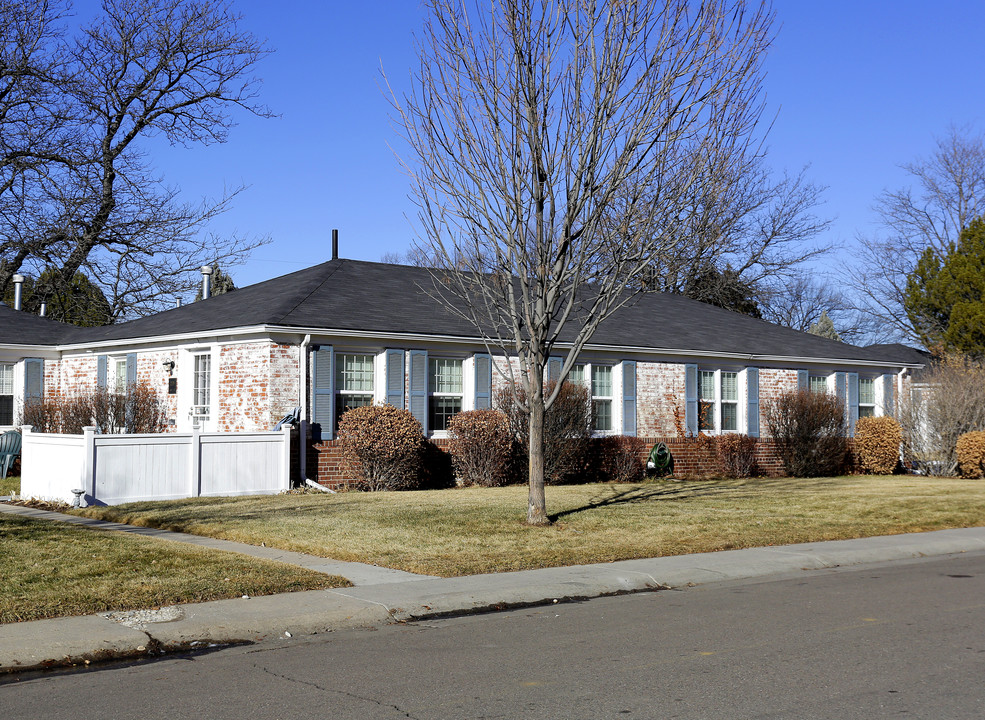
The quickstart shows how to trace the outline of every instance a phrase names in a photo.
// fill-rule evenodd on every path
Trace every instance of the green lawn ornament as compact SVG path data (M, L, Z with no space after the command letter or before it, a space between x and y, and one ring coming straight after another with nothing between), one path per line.
M650 451L646 465L647 471L660 477L673 471L673 457L668 447L664 443L660 442L655 445Z

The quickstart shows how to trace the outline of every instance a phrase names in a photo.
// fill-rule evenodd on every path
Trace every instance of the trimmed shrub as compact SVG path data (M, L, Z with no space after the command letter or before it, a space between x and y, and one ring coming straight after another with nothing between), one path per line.
M846 422L842 403L832 395L800 390L783 393L777 398L764 404L763 414L769 434L774 441L787 474L796 477L813 477L837 474L843 469L849 452L849 445L846 435Z
M506 414L497 410L485 409L457 413L449 422L448 429L450 436L449 448L458 484L490 487L506 485L511 477L509 473L514 450L514 441Z
M375 405L349 409L342 416L339 423L338 438L346 468L356 481L356 486L372 491L405 489L416 488L420 483L421 452L424 440L422 427L409 411L389 405Z
M102 387L75 393L65 398L56 397L29 404L24 411L24 424L31 424L36 432L81 434L86 426L96 426L102 434L139 433L156 433L165 431L167 420L167 408L154 389L145 383L137 383L128 387L126 393L113 393Z
M631 483L642 482L645 474L643 455L645 451L645 443L640 438L631 436L607 436L593 439L589 453L589 462L591 469L589 475L594 474L597 482L610 482Z
M754 473L755 465L756 439L745 435L735 434L730 433L715 437L715 452L721 472L725 477L734 478L750 477Z
M903 440L902 427L893 417L864 417L857 420L855 433L854 448L860 467L866 472L874 474L892 474L899 463L901 445Z
M559 484L581 480L592 435L592 415L590 399L587 388L579 384L564 382L555 401L545 414L544 432L545 484ZM506 415L512 435L517 441L524 469L529 455L529 416L526 410L526 396L522 388L506 386L497 393L496 402L498 408ZM544 386L544 394L548 397L553 391L556 383L548 382Z
M956 450L961 478L980 478L985 477L985 431L972 431L958 437Z

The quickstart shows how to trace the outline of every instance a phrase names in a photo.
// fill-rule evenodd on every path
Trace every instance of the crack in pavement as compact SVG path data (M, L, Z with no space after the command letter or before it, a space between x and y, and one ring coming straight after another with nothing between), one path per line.
M341 690L324 687L313 682L290 677L273 671L255 662L254 667L259 670L274 677L294 683L308 686L320 691L332 694L343 696L362 701L374 704L380 707L391 708L410 720L420 720L402 708L396 705L386 703L376 699Z

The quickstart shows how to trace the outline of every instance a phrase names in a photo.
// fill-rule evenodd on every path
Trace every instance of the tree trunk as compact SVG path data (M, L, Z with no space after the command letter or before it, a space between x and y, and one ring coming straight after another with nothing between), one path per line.
M544 478L544 401L542 384L531 381L529 431L529 492L527 524L534 525L545 525L552 524L546 513L546 502Z

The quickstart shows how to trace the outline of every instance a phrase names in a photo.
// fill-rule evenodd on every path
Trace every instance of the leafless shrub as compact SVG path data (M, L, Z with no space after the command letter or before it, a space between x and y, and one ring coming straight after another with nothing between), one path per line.
M849 449L844 408L841 402L833 396L802 390L786 392L764 406L764 418L770 435L774 441L787 473L795 477L812 477L836 474L843 469Z
M591 444L589 466L594 471L595 481L604 482L633 483L642 481L645 475L643 460L645 444L640 438L629 436L608 436L594 439Z
M555 401L545 413L543 442L545 483L550 484L560 484L573 481L584 468L586 455L592 435L592 412L587 388L579 384L565 382L559 390ZM526 404L526 396L523 388L506 386L497 393L496 405L507 417L510 429L520 446L522 455L526 458L529 452L529 415L522 409ZM554 392L556 383L546 382L544 392L549 395Z
M933 474L951 476L956 475L958 464L956 450L958 438L965 433L985 429L985 365L960 354L944 355L937 364L929 368L901 405L899 419L903 429L905 457Z
M755 460L756 440L746 435L732 434L727 434L715 437L715 452L721 472L725 477L734 478L748 477L752 475L756 464Z

